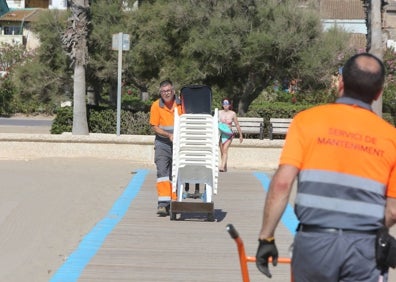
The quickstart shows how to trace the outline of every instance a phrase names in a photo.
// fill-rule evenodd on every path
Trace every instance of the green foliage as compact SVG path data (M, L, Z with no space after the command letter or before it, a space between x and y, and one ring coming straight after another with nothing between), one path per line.
M396 72L396 54L391 50L387 50L384 56L384 63L386 70L387 75L384 90L382 97L382 104L383 118L395 125L396 123L396 82L395 78Z
M143 135L147 135L152 134L151 126L149 124L149 114L146 112L140 112L132 113L128 111L122 111L121 116L121 133L124 134Z
M60 101L70 99L71 87L72 83L65 73L57 73L52 69L47 66L43 66L42 63L35 58L28 64L18 66L13 74L13 80L18 90L18 99L28 102L41 103L47 103L60 104Z
M59 69L65 71L69 67L70 61L68 61L66 54L63 50L61 39L61 35L64 31L66 27L66 23L68 15L68 11L56 10L47 10L40 14L40 18L32 24L32 30L37 33L40 40L40 46L37 51L38 60L46 64L50 69L59 70Z
M383 119L390 123L391 124L395 126L396 126L396 119L394 115L393 116L389 113L383 113Z
M30 54L26 51L24 46L19 44L15 45L13 45L5 43L0 43L0 71L7 71L7 72L11 71L14 66L23 62L27 60Z
M123 83L140 92L157 93L159 81L170 77L175 83L176 89L188 84L205 84L211 86L216 104L226 95L232 100L238 113L243 114L247 112L250 105L274 79L297 78L301 80L301 91L322 88L328 83L330 75L339 65L346 52L347 34L341 30L334 30L323 33L319 17L315 11L308 8L297 8L297 0L238 1L234 0L212 1L195 1L173 0L142 1L139 9L122 10L126 6L132 7L133 0L121 2L106 0L96 0L91 2L91 28L88 40L89 59L86 71L87 86L93 88L101 104L115 104L117 69L117 52L111 49L112 35L121 32L130 34L131 50L123 52ZM63 50L60 38L66 27L67 12L52 10L47 12L33 25L34 31L38 33L41 43L35 58L17 69L13 78L20 101L58 104L61 100L72 99L73 85L70 61ZM128 98L125 103L127 109L141 110L133 99ZM150 95L153 100L157 95Z
M91 2L91 18L90 25L91 29L89 35L88 41L89 61L86 70L87 85L93 88L100 98L101 103L116 104L116 94L118 71L117 73L118 52L112 49L112 36L121 32L125 33L125 23L128 19L123 11L123 7L129 2L125 1L97 0ZM130 67L130 62L123 60L123 64L124 74ZM128 52L124 52L123 57ZM134 1L129 1L131 4Z
M72 83L70 70L68 70L69 62L66 55L63 51L60 39L60 35L65 25L67 13L56 10L49 10L42 13L38 21L33 24L32 28L38 35L40 39L40 47L22 64L16 65L12 72L11 76L17 90L16 100L18 108L28 113L43 110L50 114L54 112L55 105L59 105L61 101L70 99L72 91ZM45 107L41 105L50 105ZM27 105L20 105L20 103L25 104Z
M106 108L101 109L101 108L96 107L94 108L90 108L88 111L88 120L89 132L94 133L116 133L116 124L117 120L116 115L116 111Z
M117 114L116 110L106 107L89 107L87 112L88 114L88 119L89 131L92 133L97 133L116 134L117 126ZM147 135L151 134L151 128L149 124L149 114L146 112L133 112L125 110L121 110L120 131L121 134L142 135ZM53 134L60 134L64 132L71 132L72 130L73 116L71 107L60 108L52 125L51 132Z
M177 83L176 88L186 84L206 84L217 90L214 94L216 100L222 99L217 95L225 95L233 101L239 114L246 113L251 102L275 79L299 78L307 82L301 85L309 89L324 85L327 77L338 68L340 55L346 50L347 36L345 32L337 30L326 33L322 32L320 20L313 10L296 8L296 1L292 0L279 2L275 0L246 2L233 0L211 1L210 5L205 1L192 1L176 0L174 1L162 1L144 2L138 10L130 12L127 26L128 32L131 36L131 51L125 53L128 66L126 77L139 88L146 87L151 93L155 93L159 81L170 77ZM312 67L312 71L305 73L306 66Z
M335 91L320 90L313 90L309 92L297 92L295 95L296 99L295 103L312 105L326 103L331 103L335 101L337 97L337 95Z
M299 86L302 88L303 92L309 92L331 88L332 75L338 71L338 68L342 66L347 58L356 53L356 50L347 47L345 43L348 42L350 35L338 27L334 27L326 32L320 34L316 40L316 43L309 46L303 51L299 62L294 66L295 72L300 79Z
M256 107L255 105L262 103L269 102L281 102L293 104L306 105L310 105L326 103L334 102L337 96L334 89L330 90L315 90L303 92L304 91L297 91L296 93L292 94L287 91L276 89L273 87L268 87L252 102L251 107Z
M128 110L134 112L140 112L138 111L148 112L150 108L151 104L151 101L147 101L145 102L140 99L140 97L138 97L130 95L123 95L122 97L122 101L121 103L122 109Z
M269 120L271 117L284 118L293 118L296 113L311 107L315 105L312 105L292 104L287 102L262 102L264 103L252 105L252 109L248 112L249 116L259 116Z
M88 120L89 128L91 133L104 133L115 134L117 127L117 114L116 110L109 108L94 107L88 109ZM151 133L149 123L149 114L142 112L133 112L125 110L121 110L120 130L120 134L146 135Z
M73 114L72 107L66 107L62 108L59 108L56 114L56 116L52 124L51 130L51 134L61 134L64 132L71 132L72 130L73 118Z
M15 113L21 113L29 115L32 114L39 114L52 115L56 112L57 105L51 103L47 103L39 102L35 100L20 100L20 98L15 95L15 96L12 103L12 112Z
M395 113L396 109L396 84L391 83L387 83L384 89L384 90L382 98L383 98L383 112Z
M18 104L16 103L18 94L19 93L18 88L12 80L12 74L17 66L29 61L31 54L28 53L23 45L12 45L5 43L0 43L0 71L2 72L0 77L0 115L7 115L19 111L15 106Z
M6 78L4 79L0 79L0 115L2 116L6 116L11 114L12 110L12 101L14 97L15 93L15 88L12 83L10 79Z

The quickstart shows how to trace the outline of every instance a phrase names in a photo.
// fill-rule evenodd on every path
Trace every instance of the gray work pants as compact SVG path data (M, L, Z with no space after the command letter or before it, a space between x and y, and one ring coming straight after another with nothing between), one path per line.
M157 178L169 177L169 180L171 180L172 172L172 165L173 151L172 144L166 144L162 142L155 140L155 162L157 170Z
M295 282L378 282L380 277L380 271L376 268L375 255L375 235L350 233L329 233L303 232L299 231L296 235L294 241L292 261L292 269ZM382 281L386 282L388 276L386 272Z

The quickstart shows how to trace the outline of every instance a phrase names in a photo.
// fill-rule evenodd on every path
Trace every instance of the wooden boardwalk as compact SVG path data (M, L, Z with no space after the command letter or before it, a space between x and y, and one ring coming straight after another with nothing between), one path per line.
M238 254L235 242L226 231L226 225L231 223L235 226L244 242L246 254L254 257L257 246L257 237L260 226L265 192L261 183L254 175L252 171L231 171L220 174L218 194L214 196L215 222L206 222L206 216L198 214L182 214L180 219L173 221L168 217L156 217L156 206L155 172L150 170L140 191L134 199L124 217L108 236L99 250L82 272L78 281L178 281L242 281ZM288 256L288 248L292 241L292 234L283 225L277 230L277 243L281 256ZM272 269L273 277L270 281L279 282L290 281L289 270L289 265L279 265ZM251 281L262 281L266 278L257 270L254 263L249 263L249 272Z

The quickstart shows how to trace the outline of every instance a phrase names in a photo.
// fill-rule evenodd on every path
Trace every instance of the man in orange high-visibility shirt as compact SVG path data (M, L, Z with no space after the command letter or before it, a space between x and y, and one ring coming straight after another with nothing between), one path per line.
M351 57L345 64L338 86L339 97L335 103L314 107L299 113L294 117L286 137L278 168L271 181L264 208L262 224L259 236L259 244L256 255L256 265L263 274L271 276L268 266L268 258L272 257L276 266L278 254L274 239L275 229L288 202L293 182L298 175L297 192L295 202L295 212L300 222L294 241L292 259L292 271L295 281L313 282L358 281L370 282L387 281L389 266L394 267L391 262L378 259L380 252L376 252L379 234L396 223L396 128L372 112L371 105L383 92L385 69L383 63L376 57L366 52ZM386 255L394 256L389 251Z
M172 185L171 181L172 167L172 156L174 117L174 111L177 110L180 116L181 112L181 104L179 100L175 95L175 91L172 82L169 80L165 80L160 83L160 98L153 102L150 112L150 124L155 134L155 162L157 170L157 185L156 183L158 199L157 214L160 216L165 216L169 214L170 201L177 198L172 193Z

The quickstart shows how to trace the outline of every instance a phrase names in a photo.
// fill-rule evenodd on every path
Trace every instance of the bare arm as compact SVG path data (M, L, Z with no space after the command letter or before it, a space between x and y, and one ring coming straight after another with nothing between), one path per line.
M173 134L170 133L164 130L158 126L154 125L151 126L151 127L154 132L159 135L163 137L171 139L169 140L172 141L173 141Z
M386 227L390 228L391 227L396 223L396 198L387 198L385 216L385 223Z
M243 140L243 138L242 131L239 124L236 114L234 114L233 117L233 121L236 127L239 134L239 138L241 144Z
M261 230L259 235L259 239L264 240L264 239L274 237L275 230L286 207L290 196L290 193L292 189L292 185L299 171L297 167L289 165L280 165L272 179L270 185L268 193L266 199L264 208L262 225Z

